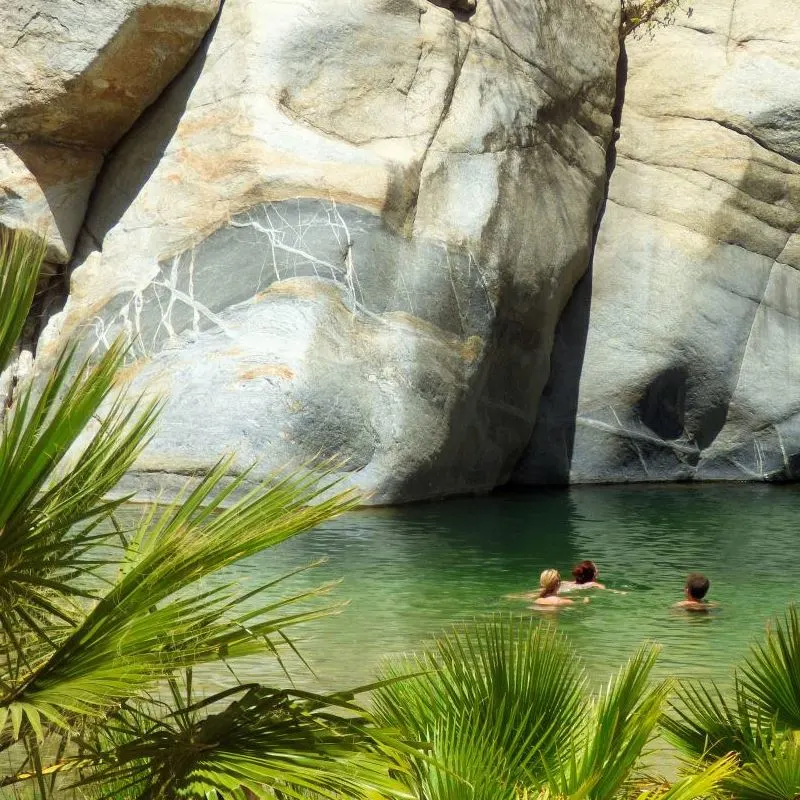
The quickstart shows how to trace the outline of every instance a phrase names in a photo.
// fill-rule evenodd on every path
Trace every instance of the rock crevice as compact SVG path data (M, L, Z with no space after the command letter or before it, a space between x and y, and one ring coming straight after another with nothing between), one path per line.
M577 312L572 302L558 326L550 382L541 406L535 435L514 476L520 483L711 479L795 479L800 449L800 420L796 403L800 329L800 248L796 231L800 220L800 172L797 168L800 94L785 87L800 85L800 28L793 39L785 33L792 5L780 3L767 11L757 0L728 0L717 4L696 4L690 27L679 23L652 37L628 42L629 73L615 169L609 183L607 204L596 242L591 281ZM587 333L579 356L567 345L582 321Z

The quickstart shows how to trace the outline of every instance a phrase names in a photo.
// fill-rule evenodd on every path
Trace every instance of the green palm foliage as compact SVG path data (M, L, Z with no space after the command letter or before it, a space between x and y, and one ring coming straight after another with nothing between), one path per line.
M784 617L769 631L764 644L755 644L750 655L741 668L741 681L743 690L762 714L775 716L777 724L782 727L800 730L800 618L796 608L791 606Z
M793 800L800 795L800 618L795 607L790 607L785 616L768 631L765 642L755 644L739 670L735 673L732 691L727 695L717 687L688 683L681 688L663 725L666 734L690 760L705 763L723 753L735 753L742 768L725 780L723 785L730 794L743 800Z
M41 265L45 254L44 242L30 237L16 235L0 230L0 301L0 372L8 364L11 359L27 319L29 309L33 301Z
M255 652L274 659L291 643L286 632L293 626L336 611L338 606L311 603L331 587L293 595L281 587L286 576L265 577L262 585L249 587L225 579L225 568L354 507L357 496L339 492L325 474L301 472L254 483L247 472L232 476L230 459L221 461L168 507L150 509L131 529L122 529L115 516L125 499L105 499L147 444L158 413L158 404L118 395L115 385L126 349L118 342L94 362L78 363L74 346L45 374L17 388L0 427L0 749L11 766L0 785L29 784L37 797L55 796L69 785L93 787L100 796L142 798L205 797L209 798L278 797L392 797L402 793L387 769L394 765L386 735L346 696L317 697L275 687L238 686L207 699L191 697L191 673L197 665L230 662ZM35 289L44 248L31 239L0 232L0 373L10 365ZM190 687L184 698L175 687Z
M500 617L460 628L436 641L427 652L389 668L388 678L416 671L415 678L389 684L378 690L375 703L378 718L387 726L395 725L429 747L428 755L412 757L409 767L410 788L419 800L473 800L551 797L600 800L625 796L659 720L668 688L666 684L651 685L650 678L658 650L643 646L601 692L592 692L577 656L551 628L528 619ZM703 797L733 769L730 761L723 759L669 791L680 797Z
M244 684L193 703L191 688L173 681L171 710L167 714L155 707L144 713L120 714L112 730L107 730L85 750L102 765L80 785L87 789L97 786L94 798L240 797L246 789L250 797L362 797L369 788L375 797L403 796L402 787L388 776L388 767L401 768L382 741L381 733L372 726L369 738L364 733L370 723L361 709L342 696L320 697L312 694ZM113 751L115 759L103 761L103 755ZM221 705L235 695L239 699L227 705ZM103 738L113 736L113 749ZM353 751L356 742L361 745L360 752ZM222 706L210 714L205 711Z
M380 684L324 696L280 686L242 685L233 677L236 659L256 654L284 665L282 653L295 651L289 634L295 626L338 611L339 606L322 599L332 586L292 593L288 575L266 575L257 586L230 579L226 569L356 506L358 496L338 490L329 472L303 470L256 482L249 471L233 474L231 459L222 459L169 505L147 509L135 523L121 524L120 507L128 498L106 499L149 442L160 404L130 397L116 384L127 350L119 341L101 355L83 362L71 346L47 372L14 386L0 407L0 753L6 766L0 785L36 798L64 796L126 800L380 799L453 800L617 800L692 800L711 796L720 788L742 800L800 796L800 621L792 608L738 673L732 700L714 687L686 686L664 724L667 733L699 767L672 786L643 784L639 770L660 719L670 686L651 681L657 650L643 646L601 691L592 689L577 656L556 633L530 619L498 618L458 628L423 653L390 667ZM34 295L44 250L40 242L0 232L0 373L11 368ZM195 668L217 664L231 670L231 686L206 697L194 684ZM374 710L368 713L354 698L374 689ZM736 773L730 753L735 753L742 767Z

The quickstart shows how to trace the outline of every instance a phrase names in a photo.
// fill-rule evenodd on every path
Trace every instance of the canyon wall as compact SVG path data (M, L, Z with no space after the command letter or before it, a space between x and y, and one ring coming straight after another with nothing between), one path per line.
M131 483L146 492L159 490L235 450L240 467L258 462L258 473L335 455L347 480L371 493L373 502L396 502L488 489L506 482L532 434L558 317L589 261L594 226L606 179L606 147L611 138L620 13L617 0L491 0L454 4L421 0L226 0L194 57L104 159L88 203L71 264L69 298L40 341L36 359L45 364L70 337L80 336L87 352L124 332L134 344L129 368L134 390L168 397L157 436L139 462Z
M679 14L673 26L628 40L625 89L615 163L592 265L559 325L552 370L531 444L514 475L519 483L710 479L792 479L800 474L800 117L800 1L697 0L691 14Z
M126 372L134 392L167 397L157 435L125 484L147 496L169 491L228 452L260 474L335 456L345 481L368 492L371 502L390 503L489 490L499 485L605 481L793 477L799 467L800 248L800 0L700 0L672 26L630 37L620 54L620 0L157 0L118 0L87 6L74 0L37 0L0 9L0 225L36 231L47 238L49 273L68 282L64 310L48 316L35 353L43 368L72 339L94 354L122 333L133 343Z

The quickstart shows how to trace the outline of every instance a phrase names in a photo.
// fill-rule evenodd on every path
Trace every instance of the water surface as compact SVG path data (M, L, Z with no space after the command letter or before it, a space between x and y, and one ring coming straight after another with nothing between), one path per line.
M764 631L766 621L796 597L798 528L800 493L797 488L739 484L600 487L584 487L357 512L294 539L236 566L234 575L251 584L326 556L327 563L292 580L293 589L342 578L332 597L350 602L344 613L297 629L303 652L324 688L351 686L371 681L383 657L419 648L430 636L457 621L496 611L532 614L554 620L578 647L592 675L602 679L644 640L658 641L663 649L658 669L661 675L727 678L732 664L744 655L750 642ZM567 575L572 565L585 557L597 561L603 582L628 594L593 592L591 604L544 615L504 596L536 587L541 569L554 566ZM679 599L687 572L704 571L711 579L710 599L718 601L721 609L711 616L672 612L670 605ZM240 662L235 669L242 680L270 680L276 676L276 666L266 657ZM314 680L299 674L299 682L309 686ZM205 676L212 687L221 675Z

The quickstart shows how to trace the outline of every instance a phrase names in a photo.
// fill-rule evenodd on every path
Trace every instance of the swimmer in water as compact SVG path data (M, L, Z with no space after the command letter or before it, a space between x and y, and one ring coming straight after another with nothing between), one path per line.
M575 601L563 597L559 597L558 593L561 585L561 578L559 572L554 569L546 569L541 573L540 580L540 590L534 602L534 607L543 608L553 608L568 605L573 605ZM588 602L588 598L584 598L584 602Z
M561 594L580 590L591 589L606 589L605 585L597 581L598 571L596 564L590 560L584 560L575 566L572 571L574 581L562 582L559 591Z
M717 605L709 602L705 598L710 586L710 582L707 577L699 573L691 573L688 577L685 586L685 599L675 604L673 608L696 612L708 612Z

